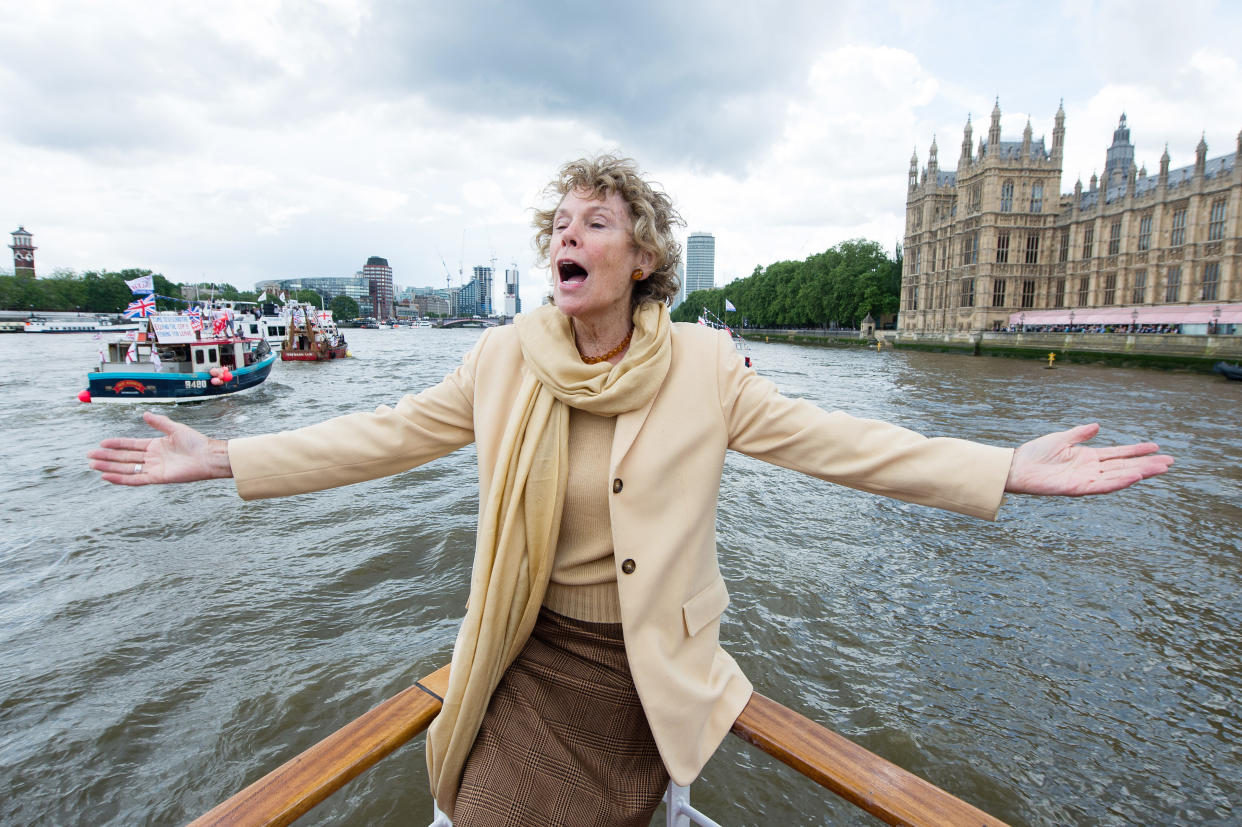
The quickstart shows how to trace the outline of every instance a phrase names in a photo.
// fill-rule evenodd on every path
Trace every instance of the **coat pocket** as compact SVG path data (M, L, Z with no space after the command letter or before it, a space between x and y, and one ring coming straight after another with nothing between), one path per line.
M683 604L682 610L687 634L693 637L711 622L721 616L729 604L729 594L723 578L718 576L714 581Z

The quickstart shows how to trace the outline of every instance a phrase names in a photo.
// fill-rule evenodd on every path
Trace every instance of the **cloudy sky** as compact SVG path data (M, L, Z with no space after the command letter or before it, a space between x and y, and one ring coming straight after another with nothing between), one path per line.
M896 0L741 3L663 0L606 3L355 0L223 0L157 3L134 0L0 0L0 218L5 234L21 224L34 234L38 270L149 267L178 282L218 281L249 289L258 279L352 275L373 254L389 259L397 286L438 285L477 264L519 265L525 302L538 302L547 274L535 269L529 221L544 186L564 160L605 150L630 154L674 197L689 226L716 235L718 285L779 259L802 259L848 238L863 237L891 246L902 236L906 174L913 149L923 166L934 135L944 169L955 167L967 115L984 137L993 102L1000 98L1003 137L1018 139L1029 117L1036 137L1051 134L1054 113L1063 99L1068 131L1062 190L1100 170L1120 112L1128 115L1138 162L1154 172L1166 142L1175 167L1190 163L1201 134L1212 157L1234 152L1242 120L1242 13L1235 2L1147 2L939 3Z

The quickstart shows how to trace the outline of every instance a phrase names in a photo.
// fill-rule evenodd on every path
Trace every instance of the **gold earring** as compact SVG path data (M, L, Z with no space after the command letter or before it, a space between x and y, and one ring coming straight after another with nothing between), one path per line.
M631 276L632 280L638 281L643 279L643 271L640 269L635 269Z

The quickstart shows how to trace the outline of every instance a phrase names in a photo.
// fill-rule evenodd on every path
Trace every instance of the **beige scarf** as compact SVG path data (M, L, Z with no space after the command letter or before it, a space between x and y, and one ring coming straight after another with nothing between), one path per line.
M508 666L516 659L532 631L547 588L560 525L568 472L568 408L574 407L599 415L616 415L644 407L660 389L671 363L670 319L665 305L644 301L633 314L634 332L628 352L619 364L584 364L576 350L570 319L550 304L518 317L516 324L524 361L523 380L505 428L486 503L481 506L468 607L453 650L449 683L440 713L428 731L427 759L432 791L439 807L451 817L463 769L491 696Z

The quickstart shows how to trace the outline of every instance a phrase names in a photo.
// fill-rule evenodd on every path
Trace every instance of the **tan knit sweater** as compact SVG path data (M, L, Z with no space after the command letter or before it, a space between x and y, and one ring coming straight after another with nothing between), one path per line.
M608 462L615 429L616 418L595 415L570 408L568 443L569 463L567 488L559 537L549 586L544 601L545 607L559 614L584 621L619 623L621 619L614 562L608 499L609 493Z

